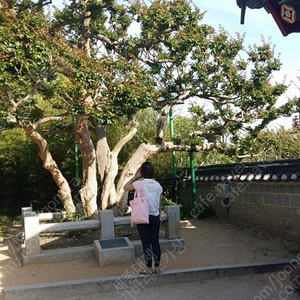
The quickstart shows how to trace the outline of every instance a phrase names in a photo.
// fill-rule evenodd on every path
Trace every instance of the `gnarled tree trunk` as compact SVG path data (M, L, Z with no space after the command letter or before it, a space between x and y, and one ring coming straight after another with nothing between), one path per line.
M96 161L96 154L95 149L90 136L88 125L88 116L84 115L79 115L76 117L75 134L79 148L82 154L83 171L83 175L82 186L79 192L81 197L82 202L85 215L89 217L93 215L97 210L97 192L98 186L97 182Z
M102 184L104 180L106 165L107 167L109 159L110 153L110 149L107 142L106 131L105 127L101 125L96 124L95 127L95 132L97 141L96 144L96 148L97 168L100 181Z
M67 216L70 217L75 213L75 207L72 199L71 190L69 185L66 179L62 174L57 165L50 152L47 141L37 132L32 130L29 128L24 128L25 131L28 137L36 143L39 148L39 155L43 163L43 167L50 172L52 177L56 183L59 189L58 194L66 212Z
M106 166L102 192L101 197L101 207L103 210L110 206L115 204L117 200L115 181L115 179L118 173L118 155L123 146L136 134L139 124L133 120L128 124L131 128L129 132L116 144L114 148L110 153L108 161ZM100 154L102 152L98 151L96 152Z

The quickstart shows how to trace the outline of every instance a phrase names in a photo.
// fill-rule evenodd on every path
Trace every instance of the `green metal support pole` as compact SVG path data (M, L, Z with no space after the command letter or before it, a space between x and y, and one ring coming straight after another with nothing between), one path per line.
M172 162L173 178L172 197L172 201L176 203L178 203L178 187L177 172L176 153L175 151L172 151ZM173 142L174 134L174 126L173 111L171 106L169 113L169 117L170 121L169 123L170 127L170 137Z
M79 166L78 151L78 147L77 142L75 139L74 148L75 164L75 178L78 182L80 180L79 175Z
M195 167L195 163L194 152L192 149L190 152L190 162L191 174L192 192L192 199L193 207L194 209L197 205L197 199L196 195L197 193L196 184Z
M29 163L28 174L28 184L29 188L28 191L28 195L30 203L31 208L32 206L32 197L31 193L32 185L32 161L31 144L31 140L28 136L27 138L27 142L28 158Z
M74 152L75 168L75 177L76 181L79 181L80 180L79 173L79 167L78 150L78 146L76 138L75 137L74 146ZM73 119L74 127L76 123L75 117Z
M170 123L169 121L170 127L170 137L172 141L174 137L174 126L173 111L171 106L169 113L169 115ZM172 163L173 173L173 177L176 178L177 176L177 168L176 159L176 155L175 151L172 151Z

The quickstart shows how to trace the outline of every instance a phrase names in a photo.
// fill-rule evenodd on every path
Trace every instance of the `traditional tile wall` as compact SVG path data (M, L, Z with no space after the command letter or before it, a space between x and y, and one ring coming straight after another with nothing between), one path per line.
M197 208L191 211L193 204L190 182L186 182L179 185L178 197L183 209L186 214L192 212L192 215L203 210L206 206L211 206L214 210L217 216L228 216L231 218L263 225L272 231L284 236L288 235L292 237L300 238L300 182L231 182L230 187L229 200L230 204L227 208L226 199L229 189L224 187L223 183L213 182L200 182L197 182Z

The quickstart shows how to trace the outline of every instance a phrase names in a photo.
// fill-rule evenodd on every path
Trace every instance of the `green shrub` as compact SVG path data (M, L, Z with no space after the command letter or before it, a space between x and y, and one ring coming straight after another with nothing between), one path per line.
M9 232L8 227L7 229L7 224L11 222L11 221L7 216L3 215L1 215L0 218L0 237L2 237L8 234Z
M184 217L182 211L182 205L174 202L173 201L169 199L164 196L162 196L161 209L163 210L165 206L178 206L180 210L180 219L183 219Z

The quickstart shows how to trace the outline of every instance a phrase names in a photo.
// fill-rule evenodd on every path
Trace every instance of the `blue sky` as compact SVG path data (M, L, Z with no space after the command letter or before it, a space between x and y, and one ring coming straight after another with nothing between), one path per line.
M247 45L260 44L262 35L267 40L270 38L273 44L275 44L275 52L279 54L282 64L282 70L287 73L300 73L300 33L292 33L285 37L281 33L271 14L268 14L265 9L246 9L245 24L241 25L240 22L240 9L236 4L236 0L194 0L194 3L199 7L202 12L206 11L203 21L208 24L213 25L216 29L220 25L224 27L232 36L237 32L246 34L245 43Z

